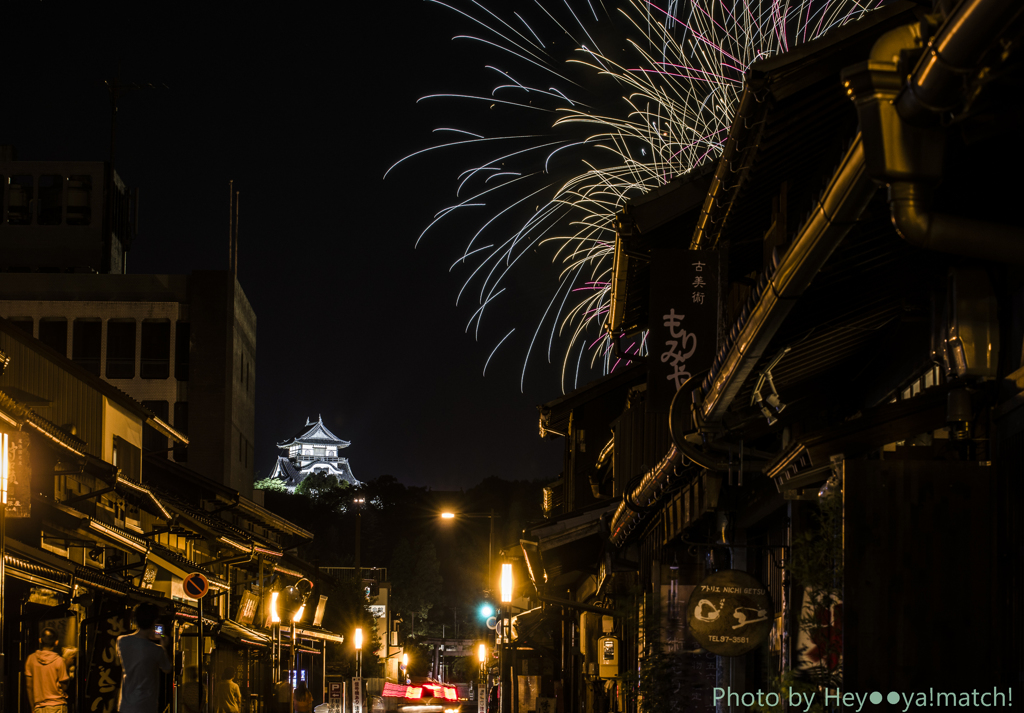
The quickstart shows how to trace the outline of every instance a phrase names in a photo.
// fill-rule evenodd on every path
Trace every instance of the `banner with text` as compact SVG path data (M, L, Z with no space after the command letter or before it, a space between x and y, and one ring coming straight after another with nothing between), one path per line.
M666 414L677 391L690 377L711 367L717 346L719 302L719 255L714 251L654 250L651 254L651 281L649 318L647 408L649 413Z

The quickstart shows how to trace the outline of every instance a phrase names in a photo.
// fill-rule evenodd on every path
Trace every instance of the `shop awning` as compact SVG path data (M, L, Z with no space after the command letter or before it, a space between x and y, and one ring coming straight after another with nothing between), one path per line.
M231 620L224 620L221 625L219 635L238 645L253 647L268 647L272 642L271 637Z
M72 592L72 577L70 573L47 567L13 555L7 552L4 556L5 575L39 586L65 593Z
M158 591L143 589L136 587L131 583L116 579L104 573L97 569L82 565L77 565L75 575L79 583L93 589L97 589L123 596L139 601L167 601L165 597Z
M613 502L609 504L602 504L582 513L573 513L532 528L529 533L531 540L521 540L521 545L530 578L538 592L564 574L597 567L600 560L606 527L601 520L613 512L617 503Z
M313 639L332 642L341 644L345 642L344 636L322 629L310 629L296 628L296 638L300 639L304 638L309 639ZM283 627L282 632L288 632L291 630Z
M70 592L72 588L75 564L51 553L26 544L9 536L6 540L5 565L9 575L30 583L60 591Z

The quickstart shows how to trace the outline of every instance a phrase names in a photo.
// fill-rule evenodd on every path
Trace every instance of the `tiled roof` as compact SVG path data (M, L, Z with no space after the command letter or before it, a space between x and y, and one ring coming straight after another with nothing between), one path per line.
M223 536L229 541L224 544L236 543L248 549L253 543L257 548L257 554L261 553L271 556L280 556L280 550L278 546L241 529L209 512L203 511L165 493L161 493L161 499L166 506L205 527Z
M319 415L316 424L308 421L305 427L289 440L278 444L278 447L283 448L287 447L295 443L302 443L335 445L340 448L344 448L349 446L350 442L342 440L329 431L324 425Z
M58 445L70 451L77 456L82 457L87 446L84 441L68 433L56 425L35 413L31 408L21 404L4 392L0 390L0 408L12 416L28 423L37 431Z
M219 576L214 574L204 566L196 563L166 547L157 543L153 543L151 550L153 554L177 566L184 571L201 573L212 583L219 586L217 588L226 588L230 585Z
M75 578L87 586L103 589L113 593L132 597L137 599L154 600L166 599L159 591L144 589L135 586L129 582L116 579L94 568L82 565L76 565Z
M279 456L271 473L270 478L280 480L288 485L294 486L299 482L298 473L292 463L285 457Z

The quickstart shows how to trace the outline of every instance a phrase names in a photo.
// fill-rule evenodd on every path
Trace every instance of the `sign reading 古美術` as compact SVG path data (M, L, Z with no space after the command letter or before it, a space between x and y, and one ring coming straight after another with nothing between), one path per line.
M651 281L649 314L647 408L649 413L667 414L674 395L692 376L710 368L717 346L719 299L719 255L712 251L670 250L651 251Z
M708 651L721 656L739 656L756 648L766 641L774 624L774 608L765 586L748 573L737 570L721 570L710 575L698 584L690 595L687 607L687 622L691 635Z

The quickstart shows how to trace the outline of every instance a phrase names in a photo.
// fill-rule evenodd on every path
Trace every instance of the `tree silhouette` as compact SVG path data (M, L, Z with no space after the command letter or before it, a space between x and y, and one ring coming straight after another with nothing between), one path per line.
M306 476L295 489L295 494L304 495L315 501L317 501L344 493L350 487L347 482L342 483L332 474L322 471L314 471Z

